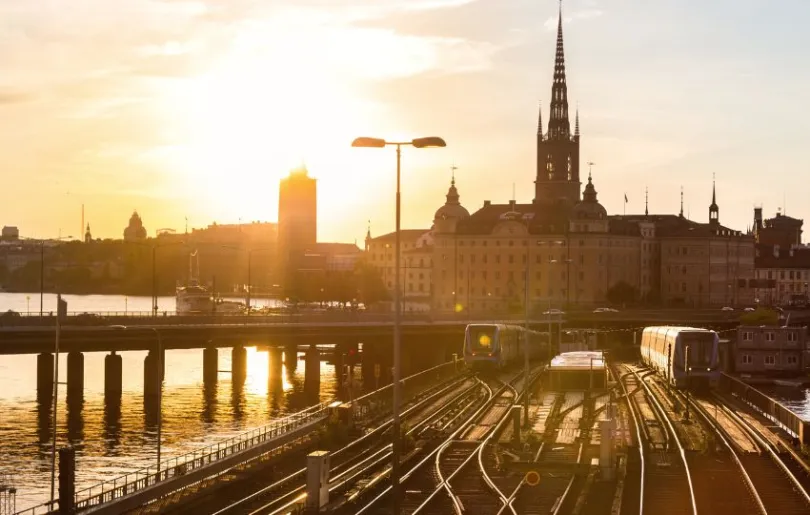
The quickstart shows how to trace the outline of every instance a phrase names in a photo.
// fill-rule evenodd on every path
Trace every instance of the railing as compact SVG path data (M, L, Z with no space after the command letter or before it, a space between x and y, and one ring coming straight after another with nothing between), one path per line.
M810 444L810 421L804 420L792 411L775 400L748 384L730 375L723 373L720 378L720 387L725 391L729 392L773 422L783 429L793 437L798 439L803 444Z
M77 511L118 499L198 469L211 465L228 457L291 432L306 424L326 417L328 413L328 404L320 404L231 438L162 462L159 467L151 466L75 492L75 504ZM37 515L53 511L59 505L57 500L30 508L17 515Z
M449 379L462 370L465 363L461 360L455 360L438 365L402 379L401 384L401 398L406 399L422 391L430 384ZM353 409L352 411L355 421L361 423L381 414L390 412L393 404L393 383L392 383L352 400Z

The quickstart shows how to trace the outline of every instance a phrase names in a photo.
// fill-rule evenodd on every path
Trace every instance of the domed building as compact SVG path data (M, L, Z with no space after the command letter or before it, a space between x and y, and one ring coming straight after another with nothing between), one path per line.
M591 174L589 172L588 182L584 190L582 200L575 205L571 211L571 221L578 225L579 230L583 232L607 232L608 228L608 218L606 209L598 202L597 193L594 187Z
M438 209L435 213L433 221L433 231L438 232L453 232L457 223L470 217L469 211L460 204L460 196L455 184L455 179L453 176L446 198L445 204Z
M142 220L137 211L134 211L129 220L129 224L124 230L124 241L138 241L146 239L147 234L142 222Z

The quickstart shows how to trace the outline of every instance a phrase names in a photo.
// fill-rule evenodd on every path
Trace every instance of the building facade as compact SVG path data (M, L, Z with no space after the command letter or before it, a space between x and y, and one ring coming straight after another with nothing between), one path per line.
M135 241L141 241L145 240L147 236L147 232L143 224L142 220L137 211L134 211L129 220L128 226L123 231L124 241L128 242Z
M291 171L289 176L281 180L279 190L278 235L278 263L280 270L281 282L285 283L295 270L301 267L301 261L306 250L314 246L317 240L317 191L316 180L308 175L306 168L302 167Z
M769 305L799 305L806 306L808 297L810 293L810 248L796 245L788 248L782 248L778 245L764 245L757 245L755 261L755 293L760 302Z
M413 250L403 245L403 261L419 256L419 263L432 263L432 272L413 276L430 278L430 284L414 286L431 292L431 306L436 311L511 313L541 312L551 308L581 307L642 302L672 306L700 306L749 305L755 301L750 281L754 276L754 237L722 226L715 188L706 223L690 220L681 212L677 215L650 215L648 205L643 215L609 215L598 199L595 181L589 172L584 188L580 179L580 113L576 113L572 132L569 114L561 15L558 22L549 118L547 126L539 113L536 140L537 161L534 176L534 200L530 203L484 201L482 206L472 213L462 206L454 179L451 183L444 205L435 213L431 230L419 230L402 237L404 242L415 244L424 233L426 242ZM367 244L371 264L378 264L387 286L392 288L391 234Z
M740 373L772 375L793 375L802 373L810 364L807 360L807 328L793 327L761 326L757 327L749 326L740 326L737 331L737 336L733 346L732 357L735 372Z

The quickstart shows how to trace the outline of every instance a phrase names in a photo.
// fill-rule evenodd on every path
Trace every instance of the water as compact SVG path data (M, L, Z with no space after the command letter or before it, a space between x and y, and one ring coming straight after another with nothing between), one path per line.
M163 399L162 458L166 459L229 437L310 405L332 399L337 395L334 366L322 362L320 389L316 392L304 392L304 363L298 363L295 369L283 365L281 377L270 377L267 352L248 346L246 383L241 391L232 389L229 373L220 373L215 391L205 392L202 381L202 349L166 351L166 373ZM146 352L123 352L123 392L120 409L105 410L103 391L105 353L85 353L85 384L83 404L78 408L67 404L64 386L60 386L57 427L58 447L70 443L76 447L78 489L154 464L156 460L156 431L154 414L145 412L143 398L143 362ZM50 497L51 405L39 405L36 396L36 355L0 356L0 472L12 472L17 489L17 510L47 501ZM67 296L70 311L104 311L123 310L124 296ZM25 310L26 294L2 293L0 297L0 310ZM129 297L129 310L149 310L150 297ZM219 370L230 370L231 349L219 349ZM45 311L55 310L55 296L45 296ZM66 377L66 355L60 357L60 381ZM161 305L173 306L174 298L161 298ZM39 307L39 298L36 294L36 311Z
M764 393L779 402L792 411L805 421L810 421L810 389L780 386L759 387Z

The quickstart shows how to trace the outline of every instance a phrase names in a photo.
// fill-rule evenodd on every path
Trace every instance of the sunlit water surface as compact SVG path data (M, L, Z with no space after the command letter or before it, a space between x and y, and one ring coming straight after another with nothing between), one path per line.
M334 367L322 361L319 391L306 393L304 387L304 363L281 367L281 377L271 377L267 352L260 348L247 347L248 371L244 387L234 392L229 373L221 372L215 388L205 392L202 380L202 349L166 351L166 371L163 401L162 458L167 459L227 438L318 402L333 399L337 393ZM104 353L85 353L85 384L83 401L78 407L67 404L64 386L60 386L59 404L57 413L58 445L72 444L76 449L78 489L154 464L157 450L155 416L145 412L143 398L143 362L146 352L123 352L123 393L119 412L104 409ZM51 410L49 405L38 405L36 393L36 355L0 356L0 472L11 472L17 489L17 510L44 502L50 498L51 456ZM124 298L117 296L68 296L70 311L124 311ZM0 294L0 312L9 309L24 311L27 302L34 306L33 294L28 302L25 294ZM150 299L131 297L126 300L130 310L149 310ZM230 371L231 349L219 349L219 371ZM55 310L55 296L45 296L45 311ZM60 360L60 382L66 377L66 358L63 354ZM173 309L174 298L160 300L167 309ZM39 298L36 294L36 311L39 307Z

